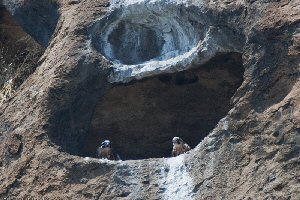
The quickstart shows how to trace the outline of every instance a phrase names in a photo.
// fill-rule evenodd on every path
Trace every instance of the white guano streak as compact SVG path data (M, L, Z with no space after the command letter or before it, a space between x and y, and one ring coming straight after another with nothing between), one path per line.
M162 171L162 187L165 187L165 192L161 195L163 195L163 199L168 200L191 200L195 199L192 196L193 192L192 191L194 187L192 178L189 175L187 167L185 166L184 159L184 154L181 155L173 158L168 158L166 161L167 166L168 164L169 170L167 173L163 168Z

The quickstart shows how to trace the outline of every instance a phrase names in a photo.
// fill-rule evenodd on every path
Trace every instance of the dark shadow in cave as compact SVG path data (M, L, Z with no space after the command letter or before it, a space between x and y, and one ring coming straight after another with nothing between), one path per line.
M54 89L50 92L49 101L49 109L53 112L46 127L50 140L70 154L82 156L95 157L97 147L105 139L111 140L115 150L123 160L130 159L139 159L163 157L169 157L172 149L172 137L177 136L182 138L193 147L202 141L216 125L220 119L224 117L232 107L231 98L242 82L244 70L242 64L241 53L228 53L215 56L206 65L196 66L188 71L171 74L165 74L125 84L119 84L108 87L104 77L98 77L98 73L94 72L95 66L81 66L86 69L90 69L89 76L68 94L67 100L63 101L62 95L66 93L62 87Z
M182 138L193 147L203 140L216 125L220 119L224 117L232 107L230 103L231 98L242 82L244 70L242 64L241 54L237 53L218 54L206 64L201 66L196 66L192 69L187 71L171 74L164 74L154 77L132 82L128 84L122 84L114 85L101 99L97 104L91 122L90 129L81 144L82 148L78 153L82 156L86 156L95 157L95 150L104 139L108 139L112 141L115 151L120 154L122 159L139 159L163 157L169 157L172 149L172 145L171 141L174 136L178 136Z

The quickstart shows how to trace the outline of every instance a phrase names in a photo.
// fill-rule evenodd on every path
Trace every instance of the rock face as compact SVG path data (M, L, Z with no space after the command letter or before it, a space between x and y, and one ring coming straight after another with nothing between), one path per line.
M4 0L3 4L16 20L33 39L47 48L39 60L37 69L0 108L0 197L13 199L22 198L77 199L278 199L299 199L300 189L300 115L299 111L300 15L300 5L298 0L284 1L200 1L124 0L119 1L79 0L26 0ZM97 145L105 138L110 139L124 159L136 159L123 161L109 161L92 158ZM174 158L166 158L174 133L196 147L188 153Z
M12 94L28 77L35 69L37 66L37 62L45 50L34 40L18 25L10 14L5 8L4 6L0 6L0 106L4 100L8 99Z

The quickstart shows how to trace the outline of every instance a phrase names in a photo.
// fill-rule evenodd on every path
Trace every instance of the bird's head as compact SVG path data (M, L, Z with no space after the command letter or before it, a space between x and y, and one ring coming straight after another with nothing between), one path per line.
M107 148L111 148L111 142L108 140L106 140L101 143L101 148L104 148L102 149Z
M177 145L182 144L184 143L182 139L178 137L174 137L172 141L173 143L173 145Z

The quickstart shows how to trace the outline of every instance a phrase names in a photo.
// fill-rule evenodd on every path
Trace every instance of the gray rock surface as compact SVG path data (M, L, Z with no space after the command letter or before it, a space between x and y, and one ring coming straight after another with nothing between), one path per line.
M194 16L197 23L202 23L206 30L198 30L197 26L192 26L198 39L188 43L197 47L191 59L187 59L180 57L186 52L178 45L179 55L160 57L161 52L172 50L175 45L165 49L159 41L150 46L150 53L145 55L132 47L126 52L119 51L118 46L136 47L136 44L126 43L132 40L110 42L101 36L108 30L92 29L98 24L106 20L116 23L124 17L142 32L142 37L156 38L164 26L159 24L155 33L151 31L156 24L148 23L145 30L135 17L127 19L134 12L124 15L129 7L142 6L138 11L145 12L143 0L123 1L117 4L113 2L94 0L84 0L76 1L58 0L53 2L60 17L51 14L53 9L52 1L22 0L4 0L3 2L16 19L33 38L48 47L41 58L37 70L22 84L10 100L0 107L0 198L99 199L294 199L299 199L300 189L300 156L299 69L300 53L300 6L298 0L282 1L208 1L146 1L158 8L165 8L170 4L175 11L186 12L189 7L194 9L186 16ZM190 152L175 158L160 158L141 160L109 161L79 156L85 140L89 132L96 107L117 84L122 85L129 81L134 86L140 82L130 80L154 78L162 73L173 73L202 66L218 54L231 51L241 54L244 69L243 82L231 99L232 105L230 111L216 124L214 129ZM100 41L108 41L113 47L113 54L106 54L96 41L98 36ZM111 17L115 5L122 5L121 12ZM128 38L130 27L121 31L122 37ZM157 16L165 18L170 14L159 10ZM173 36L173 42L192 41ZM127 55L135 55L134 60L125 61ZM149 65L148 59L157 59L154 66ZM41 18L46 8L52 11ZM141 43L142 50L149 43ZM111 40L118 39L113 33ZM36 5L40 5L41 9L36 10ZM189 36L189 30L183 30ZM133 37L140 37L134 32ZM23 14L29 12L33 15Z

